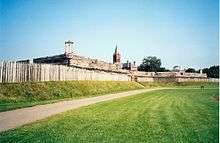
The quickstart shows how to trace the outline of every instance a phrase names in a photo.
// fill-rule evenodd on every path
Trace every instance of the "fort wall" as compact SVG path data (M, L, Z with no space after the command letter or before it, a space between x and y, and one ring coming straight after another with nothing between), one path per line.
M50 81L73 80L99 80L106 81L104 80L119 81L130 81L132 80L140 82L152 82L156 81L167 82L198 82L202 81L209 82L218 82L218 79L207 79L206 74L192 73L167 72L162 73L148 72L133 71L125 70L120 69L115 71L108 68L97 69L97 67L91 66L89 68L83 67L79 67L74 65L70 66L64 65L46 64L42 64L23 62L0 62L0 83L13 82L39 81Z
M198 73L187 73L183 71L177 72L145 72L136 71L133 75L137 77L135 79L139 82L152 82L156 81L161 82L204 82L217 82L220 80L216 79L208 79L206 74Z
M97 59L86 58L86 57L76 55L72 55L70 59L69 67L70 66L76 66L85 68L96 69L110 71L119 71L121 69L119 65L117 64L108 63Z
M5 62L0 62L0 83L14 83L18 82L35 81L55 81L76 80L86 80L107 81L131 81L131 77L128 73L124 72L116 72L110 71L112 72L102 70L92 69L94 70L84 68L76 67L71 66L73 67L63 65L45 64L27 63Z
M46 57L37 58L33 59L33 62L36 63L53 64L63 65L74 66L90 69L94 69L110 71L115 71L122 70L120 66L121 65L109 63L96 59L89 58L77 55L70 53L72 54L64 54L52 56Z
M149 82L159 81L164 82L198 82L202 81L209 82L218 82L218 79L208 79L205 74L196 73L174 72L161 72L157 73L153 72L145 72L126 70L118 69L120 70L112 70L109 68L98 68L94 66L90 65L90 67L85 66L84 68L81 63L80 65L73 64L69 66L67 65L43 64L23 62L0 62L0 83L26 82L27 81L52 81L75 80L95 80L100 81L98 80L107 81L126 81Z

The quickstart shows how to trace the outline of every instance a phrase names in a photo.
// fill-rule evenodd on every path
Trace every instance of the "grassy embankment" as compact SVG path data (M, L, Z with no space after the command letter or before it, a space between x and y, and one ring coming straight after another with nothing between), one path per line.
M66 100L75 98L79 98L95 96L104 94L120 92L121 91L126 91L130 90L144 88L139 84L134 82L106 81L56 81L52 82L33 82L19 83L0 84L0 112L3 111L10 110L18 108L31 106L39 104L43 104L50 103L62 100Z
M50 143L63 142L67 143L88 142L124 142L129 143L138 142L161 143L159 142L169 143L173 142L178 143L197 142L206 143L210 142L214 143L218 143L218 116L218 89L207 89L203 90L199 89L183 89L169 89L165 90L148 92L140 95L127 97L111 101L104 102L70 111L50 117L32 124L27 125L17 129L0 133L0 142L4 143L17 142L22 142L26 143L33 142Z
M173 87L178 88L176 87L184 88L182 87L187 88L201 88L199 87L204 86L204 88L217 88L219 87L219 83L215 82L217 83L213 82L141 82L139 83L146 87L147 88L163 87Z

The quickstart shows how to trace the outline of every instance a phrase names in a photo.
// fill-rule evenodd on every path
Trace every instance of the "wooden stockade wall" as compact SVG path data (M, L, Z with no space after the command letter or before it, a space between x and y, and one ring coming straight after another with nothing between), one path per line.
M39 64L31 63L33 64L26 63L6 62L0 62L0 83L12 83L16 82L37 81L54 81L75 80L103 80L124 81L130 81L132 78L128 75L124 73L109 72L105 71L95 70L91 70L75 67L70 67L62 65L43 64Z

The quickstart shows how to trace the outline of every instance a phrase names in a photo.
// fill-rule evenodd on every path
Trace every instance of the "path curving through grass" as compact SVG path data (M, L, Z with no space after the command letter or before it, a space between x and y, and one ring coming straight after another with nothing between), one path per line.
M0 133L0 142L39 142L43 143L70 142L121 142L131 143L136 142L158 142L156 143L164 142L168 143L173 142L177 143L198 142L209 143L207 142L217 143L219 138L218 134L218 116L218 100L213 97L218 96L218 89L207 89L203 90L199 89L165 89L167 90L153 91L140 94L136 96L131 96L120 99L99 103L89 106L80 108L75 110L71 110L25 126L14 130L10 130L6 132Z

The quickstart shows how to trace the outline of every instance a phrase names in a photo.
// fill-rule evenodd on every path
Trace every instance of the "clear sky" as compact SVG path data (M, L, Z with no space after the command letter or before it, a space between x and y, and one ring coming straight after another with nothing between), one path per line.
M167 68L171 68L175 65L179 65L185 67L203 68L218 64L219 48L218 50L219 30L219 4L217 0L0 0L0 8L1 12L0 19L0 60L7 60L22 59L60 54L64 52L64 41L69 39L75 41L75 51L80 55L104 60L108 62L112 62L112 56L116 43L122 55L122 61L133 60L137 61L137 63L141 63L142 59L147 56L156 56L162 59L162 65Z

